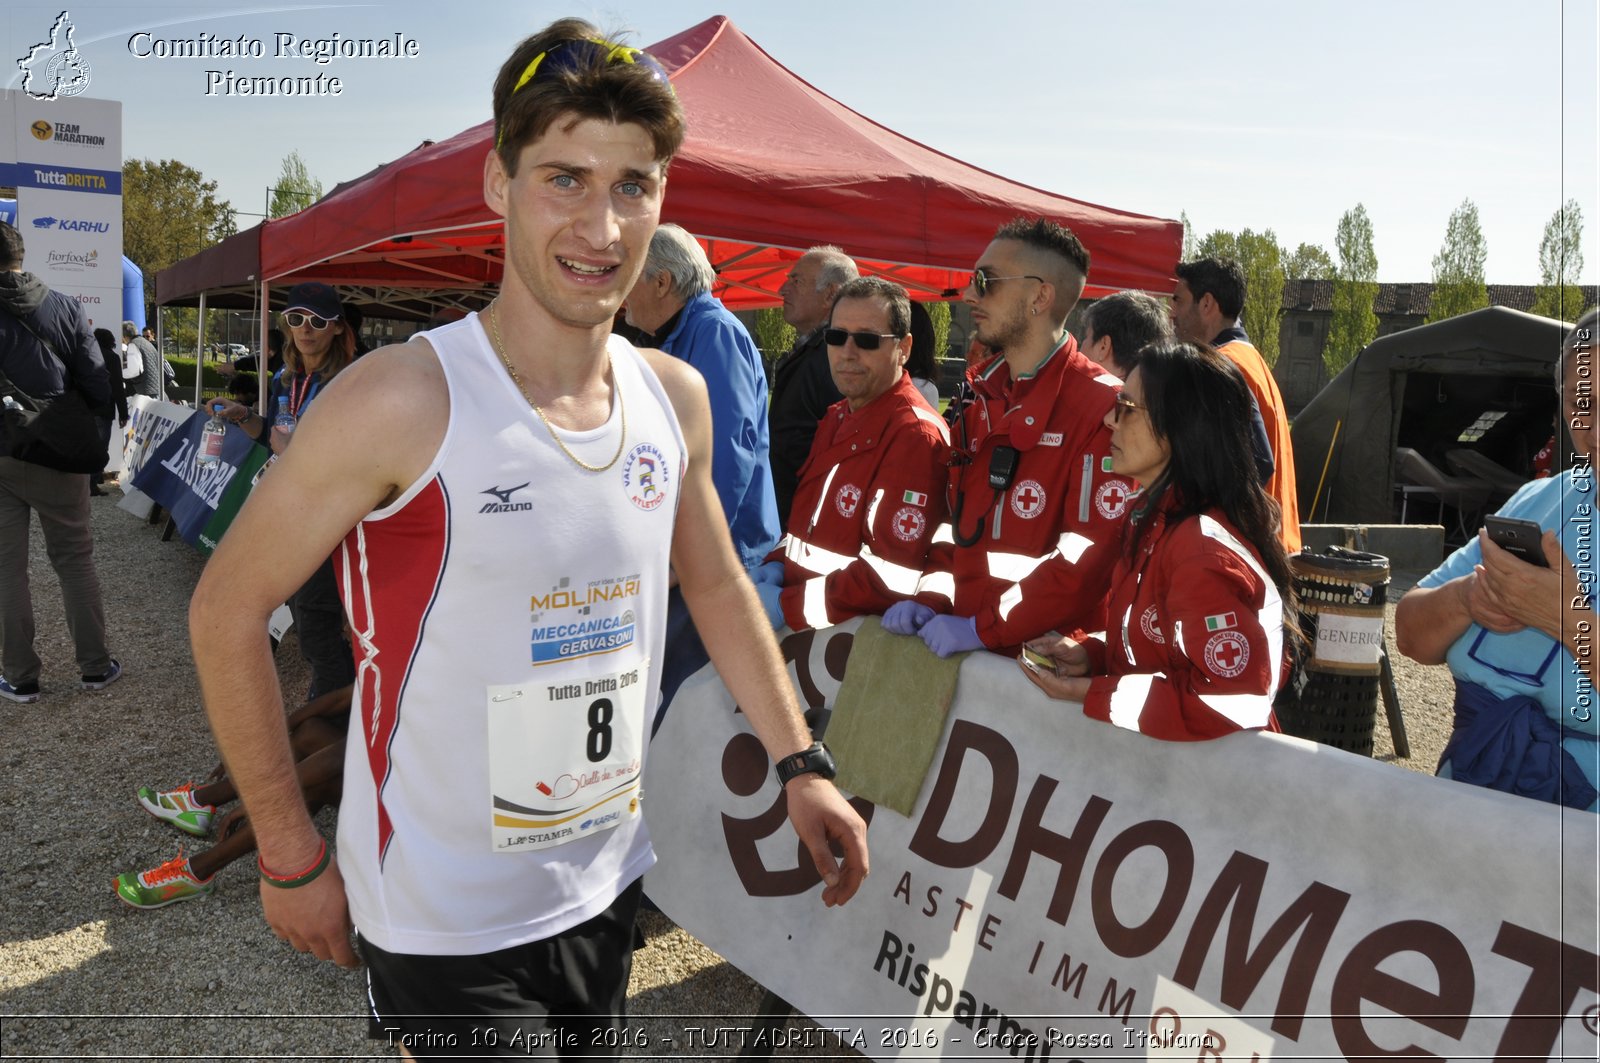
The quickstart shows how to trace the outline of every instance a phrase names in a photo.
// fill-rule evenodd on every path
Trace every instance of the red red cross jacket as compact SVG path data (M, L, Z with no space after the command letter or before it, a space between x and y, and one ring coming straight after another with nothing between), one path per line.
M928 549L935 529L945 518L944 488L949 447L947 427L904 373L894 386L852 415L845 400L831 406L819 424L794 497L787 534L767 560L784 559L785 570L780 602L787 625L796 630L829 626L858 615L880 614L896 601L915 597L923 580Z
M1091 686L1083 705L1087 715L1164 740L1210 739L1242 729L1279 730L1271 706L1282 679L1285 656L1281 597L1254 551L1214 509L1168 525L1166 509L1156 513L1136 556L1119 560L1113 576L1105 641L1089 639Z
M953 445L972 459L950 469L950 503L954 535L942 528L931 565L954 578L937 587L953 598L953 614L976 617L976 632L987 648L1013 654L1022 642L1055 629L1066 633L1103 628L1105 599L1131 483L1110 471L1110 430L1103 424L1122 383L1082 355L1071 335L1031 376L1014 380L1002 356L969 374L975 397L955 426ZM1009 486L997 495L990 485L991 461L999 446L1015 447L1019 458ZM959 537L976 537L971 546L958 545Z

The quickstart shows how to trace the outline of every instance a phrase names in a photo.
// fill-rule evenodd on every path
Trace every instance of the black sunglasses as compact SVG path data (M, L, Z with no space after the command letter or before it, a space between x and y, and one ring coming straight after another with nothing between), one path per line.
M283 321L291 328L298 328L308 324L314 331L321 331L326 329L334 322L330 319L326 319L316 315L295 311L290 311L283 314Z
M876 351L884 339L897 340L903 337L893 334L877 334L861 331L852 332L842 329L830 327L824 331L823 337L827 345L833 347L843 347L848 340L853 340L858 349L866 351Z
M985 267L979 267L972 272L970 283L976 294L981 298L986 296L991 286L997 282L1015 279L1032 279L1044 283L1044 278L1034 275L999 276L991 274Z

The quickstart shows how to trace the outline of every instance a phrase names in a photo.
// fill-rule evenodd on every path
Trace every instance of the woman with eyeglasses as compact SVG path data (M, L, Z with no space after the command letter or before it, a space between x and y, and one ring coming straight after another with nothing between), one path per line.
M1568 335L1555 365L1555 386L1576 452L1572 468L1525 484L1496 514L1529 524L1521 558L1482 531L1424 578L1397 604L1395 622L1397 649L1423 664L1447 663L1455 681L1454 725L1436 772L1439 776L1578 809L1600 810L1600 711L1595 692L1595 640L1600 624L1594 606L1596 513L1594 471L1598 439L1593 394L1597 313L1591 309Z
M240 426L261 444L282 456L292 440L293 428L328 382L354 360L354 336L345 323L337 291L325 284L306 282L293 287L280 319L286 336L283 351L284 367L272 377L266 410L258 413L241 404L220 398L211 402L224 419ZM302 653L311 670L312 681L306 697L308 701L354 681L353 657L344 630L344 614L330 557L288 601ZM289 416L278 424L280 409Z
M1250 393L1234 365L1205 344L1163 342L1143 348L1106 422L1112 429L1112 470L1136 480L1142 489L1132 502L1112 580L1105 635L1077 640L1055 635L1028 643L1020 662L1029 679L1054 698L1082 701L1086 715L1158 738L1173 740L1209 739L1243 729L1278 730L1271 704L1286 677L1287 642L1297 635L1287 558L1276 536L1277 506L1262 489L1251 446Z

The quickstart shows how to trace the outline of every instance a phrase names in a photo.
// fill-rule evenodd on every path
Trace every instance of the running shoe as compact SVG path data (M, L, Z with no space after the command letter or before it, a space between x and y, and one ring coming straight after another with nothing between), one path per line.
M83 689L93 691L102 690L118 680L122 674L122 666L114 658L108 671L98 676L85 675L81 676L81 685Z
M140 787L137 794L140 803L151 815L168 822L181 831L199 837L204 837L209 834L216 814L216 806L198 802L193 797L194 784L190 783L170 791L157 791L147 787Z
M181 854L156 868L138 874L124 873L114 878L114 890L118 898L131 907L145 909L159 908L182 901L208 895L215 890L214 878L201 881L193 874L187 857Z
M40 697L40 691L37 681L27 683L13 684L0 674L0 698L23 704L36 703Z

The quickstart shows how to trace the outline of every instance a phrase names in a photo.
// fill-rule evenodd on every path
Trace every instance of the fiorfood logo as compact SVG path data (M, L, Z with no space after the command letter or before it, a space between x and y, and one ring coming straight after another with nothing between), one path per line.
M54 269L75 272L98 269L99 265L98 249L85 252L67 251L50 251L47 257L48 265Z
M91 72L89 64L76 47L74 40L75 28L68 11L63 10L52 25L47 39L31 47L17 59L17 66L24 74L22 89L30 98L43 101L78 95L88 88ZM50 131L41 134L39 127L42 123L35 123L31 130L40 140L49 139Z

